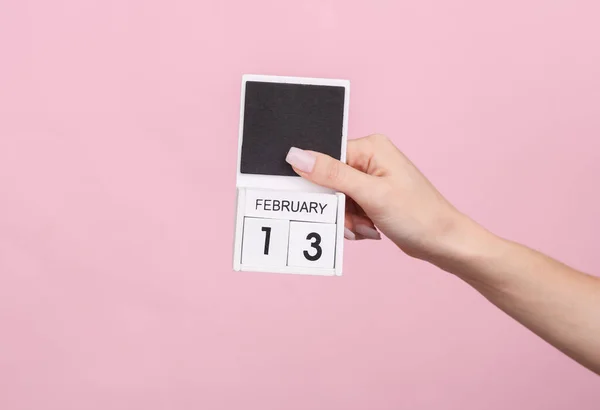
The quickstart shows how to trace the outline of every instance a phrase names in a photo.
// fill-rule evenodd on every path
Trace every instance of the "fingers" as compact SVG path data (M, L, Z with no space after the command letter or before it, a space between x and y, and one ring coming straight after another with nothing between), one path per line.
M345 238L351 240L371 239L376 240L381 240L381 235L377 230L372 220L363 213L360 212L358 207L353 200L349 198L346 202L345 225Z
M367 217L354 214L349 214L353 228L348 229L355 234L356 239L364 239L381 240L381 235L376 229L372 221Z
M344 237L349 240L354 240L361 239L356 237L356 235L353 230L353 221L350 213L346 212L345 215L344 233Z
M381 161L376 161L376 156L384 155L388 148L385 144L389 141L383 135L371 135L366 137L347 141L346 164L322 153L303 150L295 147L291 148L287 155L286 160L300 176L319 185L345 193L348 197L345 225L345 237L350 240L371 239L378 240L382 237L371 220L357 203L368 204L372 196L378 176L386 175L385 168L381 168Z
M364 137L362 138L355 139L347 141L346 160L347 164L354 168L366 173L369 173L369 168L371 160L375 155L373 141L370 137Z
M311 151L306 151L293 147L288 153L286 160L300 176L319 185L342 192L354 198L359 201L368 196L369 188L373 181L371 176L344 163L327 155Z
M390 154L394 152L387 137L380 134L375 134L356 139L348 140L347 145L347 149L346 162L352 167L360 170L370 175L377 176L384 176L388 171L387 167L389 164Z

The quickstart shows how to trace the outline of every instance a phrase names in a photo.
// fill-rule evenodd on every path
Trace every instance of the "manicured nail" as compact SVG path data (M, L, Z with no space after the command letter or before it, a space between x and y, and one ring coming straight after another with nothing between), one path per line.
M286 157L286 161L293 167L303 172L309 173L313 170L316 160L316 158L311 154L298 148L292 147L289 151Z
M354 240L356 239L356 235L349 229L345 227L344 230L344 237L349 240Z
M380 233L376 230L368 226L364 225L356 225L355 228L356 233L365 237L366 238L378 240L382 238L381 237Z

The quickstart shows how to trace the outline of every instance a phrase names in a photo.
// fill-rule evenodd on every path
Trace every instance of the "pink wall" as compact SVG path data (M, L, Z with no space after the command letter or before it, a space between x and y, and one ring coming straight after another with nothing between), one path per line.
M379 1L307 0L298 1L68 0L41 1L2 0L0 8L0 409L461 409L599 409L600 380L509 319L464 284L426 264L406 258L389 243L346 243L345 277L332 278L236 273L231 269L240 75L247 73L340 77L352 80L350 132L354 138L378 131L388 134L458 206L495 231L535 247L589 272L600 272L598 256L600 149L600 8L595 1Z

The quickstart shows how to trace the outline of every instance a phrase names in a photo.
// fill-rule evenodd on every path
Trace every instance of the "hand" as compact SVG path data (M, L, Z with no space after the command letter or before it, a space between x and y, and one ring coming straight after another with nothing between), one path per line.
M378 229L409 255L423 259L446 252L449 244L451 234L459 222L465 219L435 188L419 170L383 135L372 135L367 137L347 141L347 165L325 154L293 148L288 153L286 160L300 176L315 183L344 193L348 196L345 225L345 238L350 239L380 239Z
M350 239L381 238L377 228L393 241L407 254L430 262L462 279L476 289L491 302L550 343L596 373L600 374L600 315L600 279L580 272L527 247L499 238L456 210L433 186L417 168L384 136L374 135L348 142L347 165L324 154L291 148L286 159L299 175L315 183L347 194L346 237Z

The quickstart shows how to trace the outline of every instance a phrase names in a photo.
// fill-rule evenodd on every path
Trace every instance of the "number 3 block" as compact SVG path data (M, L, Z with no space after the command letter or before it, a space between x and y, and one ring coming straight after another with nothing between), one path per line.
M288 266L297 267L328 268L334 268L336 228L336 224L319 223L299 222L290 222L288 254Z
M290 222L286 220L251 218L246 217L244 222L242 246L242 264L257 267L267 266L272 267L282 267L286 266L288 246L289 227Z

